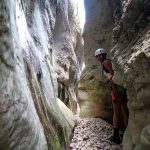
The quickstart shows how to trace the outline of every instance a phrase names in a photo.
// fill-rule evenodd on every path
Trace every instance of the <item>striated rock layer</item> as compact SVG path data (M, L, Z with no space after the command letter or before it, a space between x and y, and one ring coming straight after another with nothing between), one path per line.
M63 0L59 1L53 0L39 1L31 0L26 1L22 0L12 1L0 0L0 75L0 149L5 150L9 149L14 150L24 149L29 150L41 150L45 149L56 150L64 150L68 149L73 126L74 126L74 115L66 106L66 105L76 112L76 87L80 74L80 70L82 62L82 41L80 28L75 16L76 5L70 0Z

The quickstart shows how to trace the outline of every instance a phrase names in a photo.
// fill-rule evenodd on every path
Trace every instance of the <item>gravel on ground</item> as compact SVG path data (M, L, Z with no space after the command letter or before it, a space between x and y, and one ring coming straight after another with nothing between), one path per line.
M113 129L112 125L111 125L105 121L99 118L84 118L82 119L77 116L76 115L77 125L74 130L74 134L70 145L70 150L122 150L122 144L118 145L109 141L109 137L112 135Z

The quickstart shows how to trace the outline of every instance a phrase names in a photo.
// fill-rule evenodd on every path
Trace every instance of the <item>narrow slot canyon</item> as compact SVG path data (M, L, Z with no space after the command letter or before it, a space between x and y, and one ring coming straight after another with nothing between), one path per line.
M150 150L150 44L150 0L44 0L1 0L0 3L0 103L0 150Z

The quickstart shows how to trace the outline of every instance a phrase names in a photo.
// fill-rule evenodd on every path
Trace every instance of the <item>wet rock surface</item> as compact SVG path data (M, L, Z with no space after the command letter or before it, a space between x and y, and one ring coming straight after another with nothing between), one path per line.
M82 119L78 117L76 117L77 123L77 125L74 130L74 135L71 142L70 146L70 150L122 150L122 144L118 145L115 144L109 141L109 138L112 134L112 126L103 120L99 118L86 118Z

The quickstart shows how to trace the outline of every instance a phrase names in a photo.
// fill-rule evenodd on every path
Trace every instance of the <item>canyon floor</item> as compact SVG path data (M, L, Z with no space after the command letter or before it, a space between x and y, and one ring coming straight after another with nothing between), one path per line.
M74 130L74 134L70 145L70 150L122 150L122 144L118 145L115 145L117 144L111 142L108 140L109 138L112 134L113 130L112 125L109 124L103 120L99 118L79 118L77 115L76 117L77 125Z

